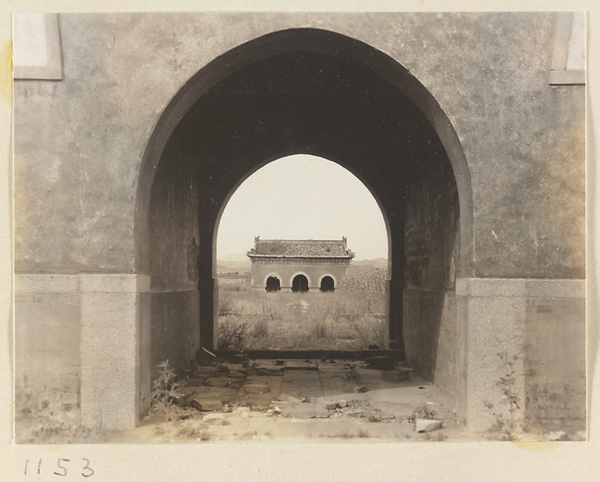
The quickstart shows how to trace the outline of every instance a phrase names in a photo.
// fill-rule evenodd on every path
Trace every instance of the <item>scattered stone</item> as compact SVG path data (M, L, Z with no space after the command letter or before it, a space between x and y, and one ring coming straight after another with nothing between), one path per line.
M198 395L192 395L187 401L188 405L198 410L203 411L216 411L221 410L223 405L222 402L214 399L208 399L204 396Z
M369 390L367 387L363 386L357 386L359 387L355 387L354 390L355 393L365 393L369 391Z
M274 408L270 409L267 410L267 415L270 416L277 415L281 415L282 412L280 408L276 406Z
M247 371L245 370L241 370L237 369L232 371L231 370L228 374L228 377L233 378L239 379L246 378L247 376Z
M387 381L404 381L409 379L409 371L385 370L381 371L382 380Z
M231 412L242 417L243 418L248 418L249 416L249 407L239 407Z
M270 386L266 384L252 383L253 384L246 384L244 387L245 392L248 393L252 394L252 393L256 394L267 393L271 391L271 390Z
M442 428L442 421L433 419L424 419L417 418L415 421L415 431L419 433L430 432Z
M346 400L338 400L340 401L331 402L327 402L325 407L329 410L334 410L342 408L344 408L348 405Z
M414 420L419 419L427 419L432 420L436 418L436 413L433 409L426 405L425 405L420 408L415 410L412 415L412 419Z
M211 422L217 420L224 420L225 418L226 417L222 414L216 413L212 414L208 414L204 416L202 420L206 422Z
M192 386L185 386L177 389L176 394L170 397L173 402L177 404L183 404L189 396L195 393L196 387Z
M344 412L344 414L350 417L359 418L364 418L366 414L364 410L356 409L354 410L349 410Z

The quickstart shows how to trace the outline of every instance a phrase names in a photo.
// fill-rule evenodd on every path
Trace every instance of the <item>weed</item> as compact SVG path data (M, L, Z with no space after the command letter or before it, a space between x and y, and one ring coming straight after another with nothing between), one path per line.
M316 320L312 323L311 330L311 334L315 337L319 339L328 338L328 331L327 321L320 319L322 320Z
M358 433L358 437L361 438L368 438L369 436L369 435L368 431L360 429Z
M175 372L169 365L168 359L158 364L158 375L152 382L150 398L151 411L159 413L167 413L173 404L172 399L182 395L177 392L178 388L182 386L185 382L177 382Z
M253 323L253 327L252 336L255 338L264 338L268 336L269 332L269 325L267 319L263 318L259 318Z
M219 289L219 348L242 350L279 349L318 349L355 350L374 345L384 347L386 339L385 300L385 270L371 270L347 275L348 284L331 293L324 293L314 290L301 294L284 291L273 293L251 288L243 283L221 285Z
M219 325L219 348L225 350L240 350L244 348L244 344L248 329L248 322L236 320L234 317L226 317Z

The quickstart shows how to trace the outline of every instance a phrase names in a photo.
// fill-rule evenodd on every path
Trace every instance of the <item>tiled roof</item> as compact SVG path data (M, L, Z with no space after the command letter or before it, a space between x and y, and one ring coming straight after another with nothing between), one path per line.
M258 236L255 240L255 246L247 254L250 258L261 257L292 257L315 258L350 258L354 257L354 253L346 248L346 237L339 240L292 240L260 239Z

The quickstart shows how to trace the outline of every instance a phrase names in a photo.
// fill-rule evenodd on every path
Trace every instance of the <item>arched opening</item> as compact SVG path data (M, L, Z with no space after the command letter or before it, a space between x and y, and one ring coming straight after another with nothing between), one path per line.
M294 277L292 281L292 285L291 290L295 293L305 293L309 291L309 285L308 280L305 275L299 274Z
M320 291L323 292L333 292L335 288L333 278L329 276L324 276L321 280L320 287Z
M368 282L378 276L372 263L386 271L388 248L387 224L380 207L370 191L359 178L336 162L312 155L296 154L269 162L246 178L227 201L218 225L217 246L217 289L219 346L228 344L226 335L245 325L249 327L240 343L244 350L361 350L372 344L384 346L383 340L387 325L386 310L388 299L384 289L368 289L375 284ZM348 290L337 290L334 297L317 299L321 290L331 291L339 281L347 282ZM264 296L272 289L270 277L278 278L282 296ZM307 297L286 296L292 292L304 293L311 292ZM329 326L328 330L317 330L316 321Z
M274 276L271 276L267 278L265 290L266 289L267 292L277 292L281 290L281 288L280 279Z
M216 231L225 204L237 187L252 173L272 160L295 153L315 154L339 163L363 180L377 200L387 220L389 245L386 289L389 296L389 346L401 350L426 378L452 377L459 363L458 336L438 343L441 319L452 320L455 305L451 301L457 276L469 276L472 271L472 218L470 176L462 149L451 122L427 89L395 60L369 46L339 34L313 29L280 31L252 41L220 57L196 74L171 102L151 136L140 174L136 258L136 270L151 273L152 297L151 351L153 364L175 352L183 359L202 345L211 349L216 343ZM438 348L442 347L445 362L437 365Z

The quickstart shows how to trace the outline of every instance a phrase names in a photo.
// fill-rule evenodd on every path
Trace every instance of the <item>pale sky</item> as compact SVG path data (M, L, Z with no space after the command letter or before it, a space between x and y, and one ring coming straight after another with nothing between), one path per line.
M386 228L381 211L368 189L349 171L335 163L318 157L307 155L294 155L271 162L250 176L234 193L226 206L219 226L217 242L217 257L221 259L233 255L243 255L253 247L255 235L267 239L340 239L346 235L349 247L356 255L356 259L387 258L388 253Z

